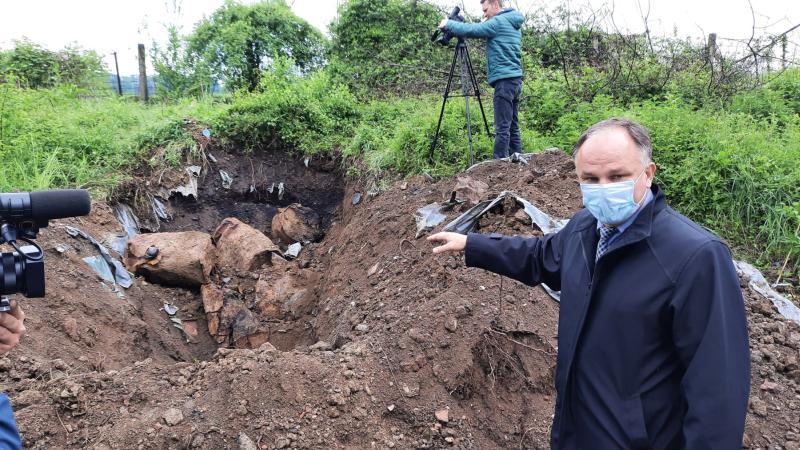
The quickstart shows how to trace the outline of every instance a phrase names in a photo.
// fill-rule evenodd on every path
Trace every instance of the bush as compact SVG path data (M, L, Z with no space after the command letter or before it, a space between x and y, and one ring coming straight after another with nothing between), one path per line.
M101 57L95 51L85 51L75 47L67 47L57 52L50 51L31 41L24 39L14 42L14 48L0 53L0 82L5 78L13 77L21 86L29 88L47 88L59 85L69 84L82 88L100 88L104 86L105 72Z
M338 20L330 25L331 39L329 51L330 68L335 79L346 84L356 93L384 94L389 93L409 95L441 89L444 85L443 78L437 74L449 69L453 53L451 49L438 46L429 41L431 33L445 13L425 1L409 0L347 0L340 8ZM474 52L470 55L477 66L484 57Z
M223 135L242 145L248 150L260 150L283 149L310 154L338 147L351 130L358 113L356 100L345 87L333 83L327 73L322 71L303 77L291 74L285 62L276 66L273 70L265 71L257 92L236 95L231 106L220 113L215 120Z

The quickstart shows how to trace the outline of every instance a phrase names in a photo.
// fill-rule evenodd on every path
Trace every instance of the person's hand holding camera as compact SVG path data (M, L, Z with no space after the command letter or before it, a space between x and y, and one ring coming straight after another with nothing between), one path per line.
M448 21L448 17L444 17L440 23L439 22L438 28L440 29L444 29L446 26Z
M24 325L24 321L25 315L17 301L11 298L10 302L11 306L11 310L6 313L0 313L0 355L7 353L18 345L22 336L25 334L26 329Z

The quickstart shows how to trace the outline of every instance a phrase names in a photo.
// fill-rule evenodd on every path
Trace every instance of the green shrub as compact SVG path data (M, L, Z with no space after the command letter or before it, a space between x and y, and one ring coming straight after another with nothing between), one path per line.
M348 136L358 113L356 100L345 87L333 83L326 71L321 71L302 77L290 74L285 65L280 65L273 70L264 72L258 91L253 93L242 93L235 96L231 106L218 114L215 121L223 135L251 150L283 149L310 154L340 146L343 136Z
M14 48L9 50L0 52L0 83L5 78L13 77L19 85L29 88L47 88L59 85L72 85L82 88L103 89L105 81L105 71L101 57L95 51L85 51L75 47L67 47L57 52L48 50L39 45L28 40L14 41Z
M348 0L342 3L337 20L330 25L331 39L329 47L330 69L336 80L347 84L355 93L372 95L390 93L406 95L437 91L445 86L445 79L438 73L449 69L453 51L430 42L431 33L443 16L443 12L427 2L414 0ZM473 50L471 56L479 73L483 55Z

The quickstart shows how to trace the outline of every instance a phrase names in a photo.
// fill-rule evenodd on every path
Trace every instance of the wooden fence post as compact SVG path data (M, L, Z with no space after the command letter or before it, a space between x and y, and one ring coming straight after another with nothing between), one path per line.
M144 44L138 44L139 77L139 97L142 102L147 102L149 97L148 96L148 91L146 70L145 59L145 49Z

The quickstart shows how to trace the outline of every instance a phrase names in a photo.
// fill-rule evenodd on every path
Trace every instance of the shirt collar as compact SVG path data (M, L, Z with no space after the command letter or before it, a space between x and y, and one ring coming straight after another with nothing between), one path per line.
M638 216L641 211L654 199L654 196L651 189L647 189L645 198L641 206L624 222L615 226L619 232L618 234L622 234L635 220ZM597 231L604 225L597 220Z

